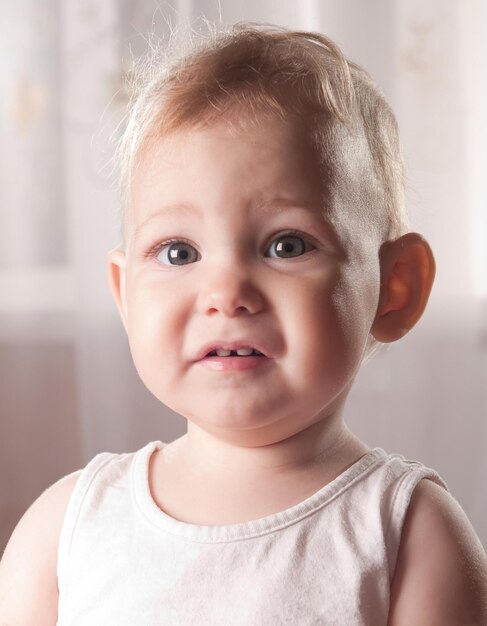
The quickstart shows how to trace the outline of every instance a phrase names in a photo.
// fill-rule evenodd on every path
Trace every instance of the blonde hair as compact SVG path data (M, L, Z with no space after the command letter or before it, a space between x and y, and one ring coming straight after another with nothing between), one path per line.
M211 27L208 34L181 51L179 46L170 57L166 50L164 62L156 54L136 68L132 82L133 89L127 124L118 146L117 156L120 166L120 181L125 214L130 203L132 178L141 158L159 138L170 132L210 124L229 114L228 119L237 122L252 123L264 114L275 115L283 119L293 116L305 122L310 131L322 163L332 180L341 143L359 135L365 148L355 159L362 158L369 167L361 165L360 172L366 172L367 198L365 202L381 213L375 219L385 224L383 236L388 239L400 236L407 228L403 194L403 168L396 120L391 108L365 71L357 65L347 60L336 44L323 35L313 32L292 31L267 24L240 23L229 27Z

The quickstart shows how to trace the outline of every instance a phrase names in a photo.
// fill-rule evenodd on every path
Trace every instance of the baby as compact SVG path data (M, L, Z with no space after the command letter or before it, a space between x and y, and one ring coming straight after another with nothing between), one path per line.
M156 440L135 453L97 455L85 468L53 484L27 511L13 534L0 566L0 623L10 626L192 625L251 626L294 625L447 626L487 624L487 558L473 528L437 473L418 462L368 446L347 429L343 416L346 399L361 363L381 344L400 339L417 323L427 303L435 272L434 256L424 238L408 229L403 203L402 168L396 121L390 108L362 68L346 60L335 44L322 35L242 23L213 35L184 54L145 84L134 103L120 150L124 199L124 246L109 253L109 278L138 373L149 390L163 403L188 419L187 434L168 445Z

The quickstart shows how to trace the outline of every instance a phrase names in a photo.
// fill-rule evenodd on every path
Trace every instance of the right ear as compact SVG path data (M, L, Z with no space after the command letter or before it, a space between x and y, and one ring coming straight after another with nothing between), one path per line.
M126 275L125 271L126 257L125 253L120 250L112 250L108 255L108 276L110 288L121 318L123 325L127 333L127 314L126 291Z

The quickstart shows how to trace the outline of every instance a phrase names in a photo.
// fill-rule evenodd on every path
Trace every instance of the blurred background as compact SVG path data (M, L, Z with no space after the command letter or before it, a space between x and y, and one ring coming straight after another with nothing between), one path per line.
M244 20L266 21L297 29L317 30L333 38L349 57L368 69L395 109L401 130L406 162L408 204L414 228L427 236L435 252L439 270L428 310L414 332L363 366L349 401L346 421L368 445L404 455L438 469L487 547L487 263L487 123L487 37L487 4L482 0L177 0L170 3L151 0L2 0L0 10L0 553L22 513L49 484L84 465L99 451L130 452L153 440L171 441L185 432L185 420L162 406L142 385L131 361L127 341L107 285L106 256L120 241L118 194L110 178L110 161L127 101L124 80L135 59L146 52L150 33L166 39L172 27L201 18L228 23Z

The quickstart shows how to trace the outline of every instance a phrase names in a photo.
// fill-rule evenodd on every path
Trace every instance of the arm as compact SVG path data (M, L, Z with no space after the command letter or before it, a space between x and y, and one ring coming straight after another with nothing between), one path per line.
M487 556L467 517L456 501L441 487L429 480L422 480L413 494L404 525L396 569L391 587L390 609L388 626L487 626Z
M0 565L0 626L55 626L57 619L58 599L57 576L57 552L60 532L69 498L76 483L79 471L65 477L50 487L31 505L17 525L4 552Z

